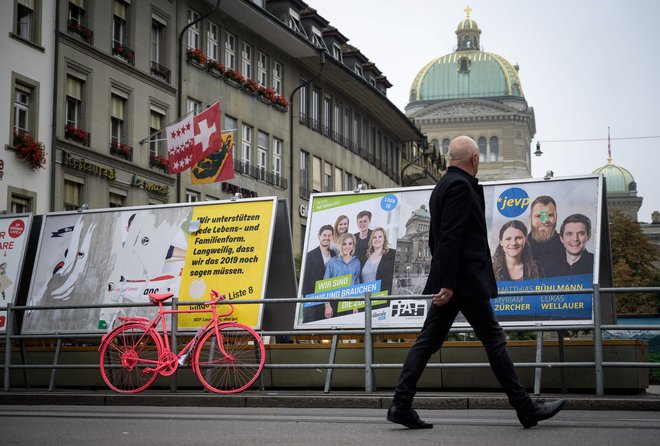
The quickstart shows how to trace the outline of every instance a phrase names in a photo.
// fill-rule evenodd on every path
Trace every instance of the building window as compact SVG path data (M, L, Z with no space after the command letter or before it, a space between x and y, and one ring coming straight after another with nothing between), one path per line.
M188 28L187 39L188 40L187 44L188 48L200 48L200 38L199 21ZM195 11L189 8L188 13L188 24L195 22L199 19L199 14Z
M319 48L321 48L327 51L328 50L326 45L322 37L322 33L318 28L314 27L312 27L312 42Z
M253 51L252 46L244 42L243 41L242 50L242 60L241 69L242 73L246 78L251 79L252 77L252 65Z
M449 139L445 138L442 142L442 153L443 155L447 155L448 153L450 141Z
M258 52L258 61L257 82L262 86L267 87L267 55L262 52Z
M14 118L13 127L15 132L30 132L31 126L31 118L33 114L31 112L33 91L32 93L32 88L16 82L14 93Z
M324 97L323 114L322 118L323 120L323 127L322 131L324 135L328 137L332 137L332 100L330 97Z
M113 4L113 20L112 25L113 47L122 46L127 45L127 28L126 24L127 20L127 4L119 0L115 0Z
M329 192L333 191L333 168L331 164L326 162L324 163L323 182L324 191Z
M187 115L191 115L193 116L197 114L201 111L201 102L191 98L187 98L186 110L187 114Z
M499 138L494 136L490 138L490 152L489 157L490 161L498 161L499 159Z
M305 30L301 23L299 14L295 11L293 9L289 9L288 21L287 22L288 26L293 30L307 37Z
M336 167L334 169L334 191L340 191L344 190L342 182L343 182L343 173L341 169Z
M247 125L242 125L242 148L241 155L242 161L248 169L251 162L251 152L252 142L253 128ZM244 173L247 173L247 170L244 170Z
M233 132L237 131L238 123L237 119L232 117L228 115L224 115L223 127L222 128L223 133L226 132Z
M36 43L37 39L37 33L38 29L37 16L35 9L35 0L16 0L16 11L15 34L21 38L32 43Z
M322 192L322 182L321 159L315 156L314 156L312 160L312 192Z
M124 207L126 204L126 196L125 192L121 191L111 190L109 193L109 207L112 208Z
M306 124L307 120L308 110L307 87L306 85L300 89L300 123ZM305 79L301 79L301 85L306 83Z
M354 114L353 123L353 139L354 147L356 148L360 148L361 146L361 117L356 113Z
M31 197L19 194L11 193L10 202L9 213L19 214L33 212L34 210L33 206L34 202L33 197Z
M225 32L225 67L235 69L236 63L236 37L232 34L228 32Z
M280 181L277 178L281 176L282 162L282 153L283 141L277 138L273 138L273 150L272 167L272 171L276 178L276 181Z
M70 0L68 6L68 19L70 24L77 25L85 25L85 17L84 0Z
M341 47L338 43L333 43L332 50L332 54L334 58L338 61L342 62L343 61L342 56L342 52Z
M208 23L207 40L207 54L206 54L209 59L218 60L219 51L218 47L219 35L219 30L218 25L214 23L209 21Z
M310 157L309 153L301 150L300 155L300 195L303 197L309 197L310 171L309 161Z
M84 183L81 183L67 179L64 179L64 211L74 211L78 209L82 206L82 190Z
M125 117L126 99L112 93L111 100L112 98L111 125L111 138L113 143L122 144L126 140L125 131Z
M266 132L258 131L258 158L257 162L258 172L258 180L265 180L266 176L267 163L268 153L268 142L269 136Z
M315 130L320 130L320 111L321 103L320 105L321 97L321 89L315 85L312 90L312 117L311 115L312 121L312 128Z
M335 133L334 135L334 139L337 143L342 139L341 128L341 103L335 102L333 119L334 119L333 125L333 129Z
M484 137L479 137L477 143L478 141L479 153L479 157L480 161L485 161L487 158L487 147L486 138Z
M272 74L273 78L273 83L272 87L278 95L282 95L282 86L283 68L282 64L276 61L273 61L273 70Z
M158 21L152 18L151 44L150 51L151 62L159 64L163 64L163 45L164 29L164 25Z
M344 185L347 191L353 190L353 175L350 173L345 171L344 174Z
M356 63L354 66L354 73L363 78L364 77L363 72L362 66Z
M81 119L82 115L82 98L83 82L79 79L71 76L67 76L66 110L66 125L71 126L77 129L82 129L83 127Z
M352 120L352 110L346 106L344 109L344 124L343 128L344 140L344 144L346 147L350 147L352 132L351 128Z
M165 153L163 142L158 140L165 139L159 134L163 126L164 114L151 108L150 113L150 124L149 133L150 137L149 148L150 156L154 157Z
M200 193L195 191L190 190L186 190L186 202L190 203L199 202L200 200Z

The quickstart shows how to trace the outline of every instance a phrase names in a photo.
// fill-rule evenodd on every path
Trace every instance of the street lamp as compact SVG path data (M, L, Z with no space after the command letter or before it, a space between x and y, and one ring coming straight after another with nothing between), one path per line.
M541 146L540 141L537 141L536 146L536 151L533 153L537 156L541 156L543 152L541 150Z

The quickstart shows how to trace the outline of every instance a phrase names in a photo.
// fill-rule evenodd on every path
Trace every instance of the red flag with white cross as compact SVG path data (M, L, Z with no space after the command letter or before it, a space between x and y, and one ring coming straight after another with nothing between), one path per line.
M199 161L221 148L222 144L222 139L220 121L220 106L217 102L195 116L190 115L175 124L166 127L167 138L169 169L170 174L179 173L192 167Z

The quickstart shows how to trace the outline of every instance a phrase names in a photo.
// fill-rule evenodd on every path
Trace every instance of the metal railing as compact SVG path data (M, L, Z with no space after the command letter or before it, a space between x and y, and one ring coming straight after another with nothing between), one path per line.
M601 324L600 307L600 294L605 293L660 293L660 287L602 288L595 283L592 289L574 290L567 294L593 294L593 324L577 324L534 326L504 326L503 330L520 332L529 331L538 333L535 362L514 363L517 368L535 368L534 394L540 393L540 377L542 368L594 368L597 396L604 396L604 383L603 368L609 367L642 368L660 368L659 362L604 361L602 332L606 330L639 330L660 331L660 325L611 325ZM292 336L329 335L333 336L328 363L264 364L265 369L327 369L324 392L329 392L333 369L364 369L364 391L370 393L374 391L374 378L373 373L375 369L399 369L403 364L375 363L373 353L373 337L379 335L414 334L419 333L419 328L408 329L394 328L373 328L371 322L371 300L368 294L363 297L283 298L273 298L232 301L232 305L281 304L304 302L364 301L365 324L363 329L336 329L273 331L260 331L261 336ZM153 307L151 304L109 304L42 306L20 306L9 304L4 309L7 313L4 337L5 342L4 369L4 390L9 391L11 384L10 371L14 369L51 369L49 391L53 391L56 371L62 369L97 369L99 364L59 364L62 341L68 339L81 339L100 340L104 333L82 334L78 333L12 334L17 313L28 311L50 311L58 309L87 309ZM569 330L594 331L594 361L562 361L564 351L560 350L560 361L545 362L540 359L544 332L560 332ZM13 342L19 341L21 352L24 358L23 339L57 339L53 364L11 364ZM335 363L338 338L341 335L364 335L364 363L340 364ZM429 363L426 368L487 368L491 365L487 363ZM429 299L430 296L393 295L389 296L378 296L377 300L412 300ZM548 292L528 291L499 293L501 297L510 296L529 296L542 295ZM173 350L177 349L177 339L190 333L180 334L174 321L171 328L171 341ZM473 331L471 327L452 327L450 333L468 333ZM174 298L171 305L174 309L181 306L192 306L198 303L183 303ZM176 391L176 380L170 389ZM560 335L560 349L564 348ZM26 375L25 382L29 385Z

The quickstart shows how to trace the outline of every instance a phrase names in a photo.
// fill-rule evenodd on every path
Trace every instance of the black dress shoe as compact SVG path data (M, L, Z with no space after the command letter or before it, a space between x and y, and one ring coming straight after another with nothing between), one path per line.
M518 418L522 425L526 429L536 426L539 421L542 421L550 418L557 414L563 407L566 402L566 400L561 399L550 403L536 402L533 403L533 407L530 411L518 412Z
M411 429L429 429L433 427L433 424L427 423L420 419L416 411L411 408L405 409L393 404L388 408L387 420L395 423L403 425Z

